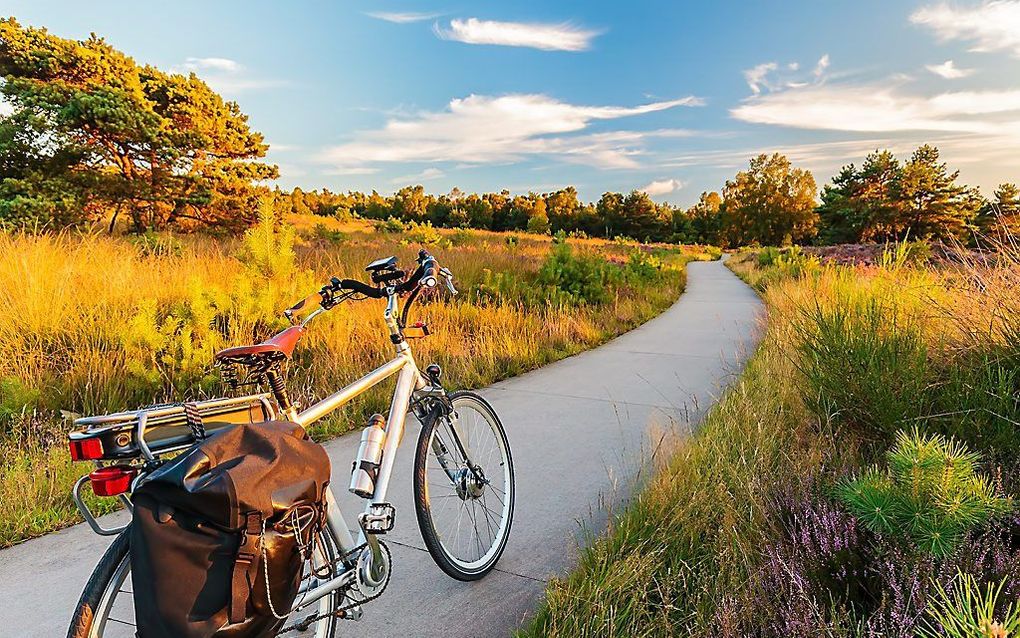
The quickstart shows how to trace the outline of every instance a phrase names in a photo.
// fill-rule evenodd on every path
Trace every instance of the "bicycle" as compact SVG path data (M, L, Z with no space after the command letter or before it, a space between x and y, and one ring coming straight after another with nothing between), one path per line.
M452 274L424 250L419 253L416 270L409 276L398 268L395 256L375 261L366 268L374 286L356 280L336 278L283 313L293 325L264 343L225 349L215 356L226 380L235 388L246 382L266 382L270 392L195 403L162 405L128 412L79 419L75 422L86 429L70 434L71 458L96 461L97 469L77 482L72 495L87 523L99 534L117 536L98 564L81 595L68 632L69 638L111 638L135 635L130 583L129 545L125 527L103 529L81 498L82 485L89 481L97 495L118 496L131 508L129 493L170 454L184 450L206 436L236 423L285 418L307 427L391 376L398 377L386 423L367 426L349 489L368 501L358 518L359 532L355 541L331 491L326 494L327 516L310 565L306 565L299 593L279 634L310 631L317 638L332 638L341 619L359 620L365 604L381 596L390 579L391 557L381 536L392 529L395 511L385 499L408 411L422 423L416 448L413 478L414 502L419 529L430 555L445 574L462 581L479 580L492 570L505 549L513 517L514 475L509 443L499 417L485 399L471 391L446 392L441 383L441 367L432 363L421 373L406 339L428 335L425 323L407 324L409 310L422 293L437 288L441 277L452 295L456 293ZM287 392L282 367L311 320L346 300L387 299L384 318L396 357L356 381L300 411ZM362 455L382 451L373 472L363 472ZM299 323L295 315L317 306ZM401 312L400 297L407 296Z

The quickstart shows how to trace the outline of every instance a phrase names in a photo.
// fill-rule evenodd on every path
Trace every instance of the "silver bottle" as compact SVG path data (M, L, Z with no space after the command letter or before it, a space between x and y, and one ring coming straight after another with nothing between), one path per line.
M374 493L375 484L383 452L386 435L385 429L386 425L385 418L379 414L375 414L370 417L368 425L363 429L359 450L352 468L352 475L349 490L356 495L365 498L371 498Z

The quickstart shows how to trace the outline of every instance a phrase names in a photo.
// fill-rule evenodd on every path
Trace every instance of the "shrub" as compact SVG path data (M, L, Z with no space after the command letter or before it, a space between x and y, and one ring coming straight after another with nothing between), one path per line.
M252 270L268 279L285 278L294 272L296 256L294 250L295 231L291 225L279 222L270 199L263 199L260 203L257 223L244 233L239 259Z
M183 253L183 245L171 233L157 233L151 230L147 230L144 234L133 236L130 240L133 245L135 245L141 255L145 256L168 257L180 257Z
M937 594L929 612L932 619L917 633L924 638L1006 638L1020 633L1020 608L1015 600L1008 603L1000 599L1005 581L991 584L984 588L980 587L975 577L959 572L949 592L941 583L936 583Z
M618 282L620 278L619 270L597 255L588 253L575 254L571 246L566 243L554 245L538 273L538 283L566 293L578 302L595 304L604 303L611 298L610 286Z
M420 222L412 221L406 228L405 239L410 243L424 245L434 245L443 242L443 235L434 227L430 221Z
M626 276L629 281L636 281L646 283L657 281L664 266L663 260L656 256L637 249L629 255L625 270Z
M856 478L842 482L837 488L838 496L859 519L872 531L911 541L917 547L937 556L946 556L968 530L1009 509L1011 501L996 496L991 482L977 474L978 455L967 450L964 445L937 434L922 434L916 429L909 433L900 431L893 448L887 453L888 469L871 469Z
M317 223L313 230L312 236L316 239L325 241L336 244L342 243L348 241L350 238L348 234L338 230L333 230L322 223Z
M374 226L377 232L395 234L404 232L406 228L405 224L398 218L394 217L389 217L384 221L376 222Z

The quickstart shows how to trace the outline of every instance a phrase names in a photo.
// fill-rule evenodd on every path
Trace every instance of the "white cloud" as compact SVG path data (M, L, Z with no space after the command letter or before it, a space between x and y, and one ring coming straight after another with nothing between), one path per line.
M798 88L807 86L813 82L821 82L825 71L829 65L829 57L826 53L818 61L809 76L807 71L801 72L801 66L799 62L791 62L781 66L774 61L762 63L743 71L744 77L753 94L758 95L765 91L772 91L785 88Z
M418 173L395 177L390 181L395 184L419 184L423 182L429 181L445 177L445 172L435 167L429 167Z
M318 159L343 167L360 166L391 162L459 162L471 165L517 161L528 156L551 155L565 161L607 168L632 168L638 165L634 157L642 152L642 142L648 138L687 135L686 131L671 129L644 132L622 131L571 135L585 130L592 122L641 115L682 106L699 106L703 101L694 97L650 103L634 107L573 105L541 94L511 94L502 96L473 95L452 100L443 111L419 113L415 116L390 118L382 128L356 133L352 141L326 150Z
M959 40L971 42L971 50L980 52L999 51L1008 51L1020 58L1020 0L995 0L970 7L961 7L942 3L921 8L910 16L911 22L931 28L942 41Z
M368 12L364 15L378 19L399 24L411 23L434 19L441 14L435 13L409 12Z
M975 71L971 69L956 68L954 61L950 59L939 65L926 65L926 69L930 72L946 79L959 79L970 75Z
M756 66L743 72L748 85L754 94L759 94L763 85L769 73L777 69L777 64L774 62L769 62L756 65Z
M977 91L944 93L929 97L910 94L884 83L855 85L820 85L777 92L752 97L730 112L734 118L747 122L786 126L794 128L868 132L937 131L979 133L1020 133L1020 91ZM997 115L993 118L972 117L978 115Z
M824 54L818 61L813 71L813 75L817 78L821 78L824 74L830 64L830 58L828 54Z
M197 72L207 70L231 73L240 71L243 67L237 62L231 59L215 57L200 58L194 57L189 57L182 66L184 70Z
M471 44L483 44L534 48L549 51L582 51L590 49L592 40L603 32L582 28L568 23L554 24L505 22L481 20L474 18L451 20L447 29L435 23L434 30L439 38Z
M668 194L677 191L683 187L683 182L677 179L666 179L662 180L654 180L640 189L650 196L655 196Z
M232 59L216 57L188 57L184 63L173 67L172 71L180 73L194 73L207 83L210 87L219 93L227 95L236 95L247 91L264 89L279 86L284 83L276 80L251 76L243 65Z

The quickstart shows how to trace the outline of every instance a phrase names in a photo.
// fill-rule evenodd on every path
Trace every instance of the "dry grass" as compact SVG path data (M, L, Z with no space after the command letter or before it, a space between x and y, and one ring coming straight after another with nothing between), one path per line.
M953 434L984 454L1014 463L1020 420L1020 354L1020 266L1016 252L1004 250L995 264L966 263L946 271L909 267L893 253L878 267L849 268L784 261L761 268L755 254L736 255L728 264L748 282L762 289L770 318L762 343L743 374L691 437L679 444L673 456L634 497L625 510L612 517L607 532L582 552L579 567L565 579L551 582L545 604L519 637L638 637L779 635L768 619L777 611L759 607L754 588L765 563L764 548L784 542L772 503L788 489L843 474L879 459L886 437L899 426ZM817 618L815 635L854 636L862 627L847 611ZM817 608L827 610L832 601L821 600Z
M225 392L210 364L215 350L264 338L286 325L278 312L319 287L330 276L362 278L364 265L381 256L396 254L404 265L410 263L418 249L406 235L377 233L363 221L329 226L330 236L315 228L319 220L297 219L303 238L296 243L294 267L266 275L237 257L243 252L239 241L198 237L127 239L63 234L56 236L0 235L0 382L0 438L4 444L0 472L0 547L77 520L69 495L70 484L86 468L69 463L62 447L67 426L57 412L102 413L168 400L220 394ZM521 282L532 282L550 249L550 238L520 235L511 244L504 235L453 230L429 249L456 274L461 297L422 305L415 317L427 321L434 335L413 344L419 362L440 362L453 386L479 387L596 345L652 317L673 302L684 287L683 263L703 254L698 250L673 251L655 285L622 285L613 290L611 301L597 307L581 304L539 306L485 293L484 284L497 272ZM347 303L314 322L299 348L291 372L292 386L305 403L329 393L386 360L393 350L382 323L382 301ZM321 438L345 432L363 419L363 412L381 407L391 388L383 386L339 417L322 423L313 434ZM582 245L614 261L624 261L637 247L585 240Z

